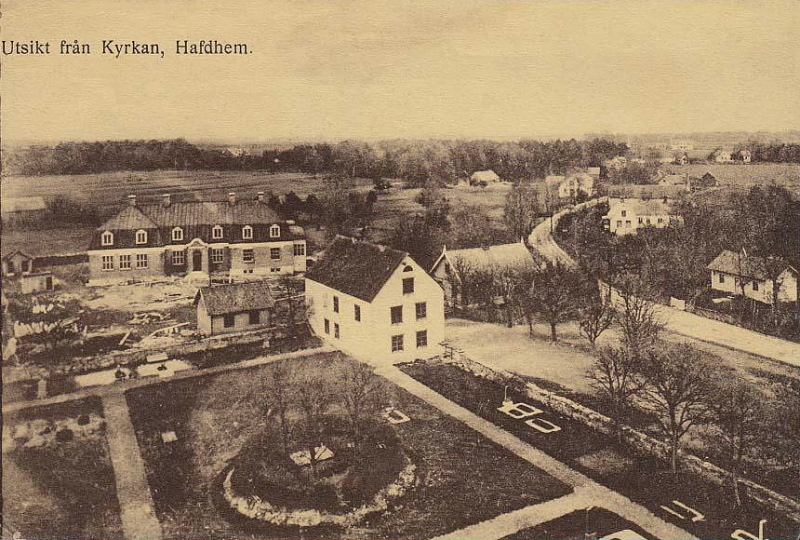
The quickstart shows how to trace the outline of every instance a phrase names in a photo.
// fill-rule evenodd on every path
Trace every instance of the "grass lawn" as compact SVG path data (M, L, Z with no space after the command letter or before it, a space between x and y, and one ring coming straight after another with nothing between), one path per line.
M207 538L236 535L261 538L266 533L238 529L221 517L211 500L211 482L248 442L263 434L268 425L263 413L265 398L272 393L268 381L277 366L273 364L189 381L178 381L130 392L127 397L157 510L166 537ZM329 537L378 536L429 537L484 520L502 513L570 493L569 488L464 426L383 379L377 379L376 395L381 408L391 404L411 417L411 421L394 427L403 448L417 466L419 484L386 513L374 515L354 528L324 533ZM334 385L340 381L341 371L351 360L338 352L285 361L290 370L313 368L315 373ZM168 446L161 442L161 431L175 431L179 440ZM341 405L334 404L330 413L342 414ZM290 409L290 425L297 414ZM290 385L288 395L296 395Z
M753 501L747 501L742 510L736 512L732 505L732 489L715 485L699 476L687 473L672 474L666 462L649 456L638 455L609 437L511 391L508 396L516 402L528 402L543 410L540 417L559 426L561 431L543 434L496 410L505 395L503 385L476 377L454 366L443 364L429 364L420 362L403 367L405 372L444 396L511 432L531 444L588 476L646 506L660 517L673 522L702 538L726 537L737 528L757 531L759 518L768 519L771 525L769 538L792 538L796 532L796 523ZM697 509L708 517L697 523L688 523L676 520L660 507L675 499Z
M4 447L2 462L3 471L2 484L4 526L21 534L23 538L94 538L101 539L122 538L122 532L113 469L104 435L98 433L84 436L76 435L72 441L54 442L38 447L18 447L9 451ZM99 399L88 399L67 404L31 409L16 414L4 415L4 429L14 430L23 423L35 421L43 426L45 421L52 430L52 423L84 415L103 416Z

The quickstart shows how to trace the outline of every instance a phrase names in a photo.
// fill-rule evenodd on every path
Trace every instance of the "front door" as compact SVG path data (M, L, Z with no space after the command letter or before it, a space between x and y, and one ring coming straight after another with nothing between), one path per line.
M193 271L202 271L202 252L198 250L194 250L192 258L193 264Z

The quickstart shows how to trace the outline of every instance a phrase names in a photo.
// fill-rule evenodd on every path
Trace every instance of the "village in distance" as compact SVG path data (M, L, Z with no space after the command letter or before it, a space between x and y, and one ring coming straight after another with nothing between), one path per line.
M433 538L558 539L795 538L800 527L800 320L797 284L800 265L800 133L591 134L568 140L416 140L217 143L167 139L2 146L2 538Z

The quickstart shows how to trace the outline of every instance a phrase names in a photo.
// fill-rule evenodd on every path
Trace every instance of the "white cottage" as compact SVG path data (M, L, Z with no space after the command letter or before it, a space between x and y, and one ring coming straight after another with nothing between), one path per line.
M327 342L346 353L364 360L395 363L437 356L441 351L440 345L444 338L444 300L442 288L407 253L383 246L339 236L305 276L306 302L309 309L309 322L313 331Z
M773 283L765 259L727 250L723 250L707 267L711 274L711 286L712 290L740 296L744 293L746 297L769 305L773 304ZM797 302L798 298L797 287L798 271L790 265L776 260L777 284L779 288L777 296L779 302Z
M682 218L673 211L669 202L661 199L650 200L621 198L621 199L609 199L609 212L602 218L605 226L610 232L616 235L634 234L640 229L646 227L662 228L682 223Z

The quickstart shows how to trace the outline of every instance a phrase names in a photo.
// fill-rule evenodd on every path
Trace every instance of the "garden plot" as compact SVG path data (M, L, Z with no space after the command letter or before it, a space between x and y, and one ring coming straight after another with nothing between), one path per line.
M158 515L166 537L275 536L298 533L296 528L274 525L277 519L291 524L306 518L306 530L322 537L381 536L428 537L458 529L496 515L570 493L570 488L383 379L372 375L359 422L353 422L352 409L354 361L339 353L329 353L186 381L177 381L130 392L127 397ZM306 438L308 396L329 395L315 437ZM319 457L315 464L295 463L290 456L309 457ZM277 395L290 400L283 414ZM283 434L282 414L287 417L288 435ZM276 375L284 382L277 388Z
M105 437L105 424L99 400L83 400L61 405L31 409L18 413L4 416L3 430L2 483L4 527L20 534L22 538L120 538L122 533L114 476Z

